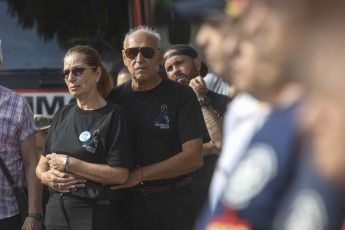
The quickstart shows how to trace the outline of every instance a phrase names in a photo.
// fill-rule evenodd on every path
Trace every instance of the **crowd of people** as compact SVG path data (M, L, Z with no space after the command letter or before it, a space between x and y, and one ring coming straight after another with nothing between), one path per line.
M61 229L186 230L221 230L225 229L264 230L338 230L344 228L345 214L344 192L345 178L345 145L342 138L345 133L344 102L342 67L345 60L345 33L343 29L345 3L340 0L329 1L324 0L191 0L173 3L172 8L182 20L201 22L196 35L196 44L204 51L205 63L194 48L186 44L176 44L163 51L160 35L155 29L145 26L130 29L124 38L122 54L124 67L117 78L116 88L96 49L79 44L68 50L62 62L64 67L60 74L76 102L64 106L55 113L51 123L41 115L33 115L29 105L22 95L0 86L0 156L7 166L18 187L26 186L28 190L28 213L24 223L20 221L19 208L5 175L0 174L0 230L33 229ZM2 63L2 55L0 42L0 70Z

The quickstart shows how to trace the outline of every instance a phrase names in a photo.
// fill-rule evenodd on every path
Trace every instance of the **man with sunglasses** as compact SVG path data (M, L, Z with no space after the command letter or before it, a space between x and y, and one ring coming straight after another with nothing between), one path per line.
M128 32L124 41L123 60L131 75L131 80L115 88L109 95L109 99L123 107L127 113L133 128L134 138L134 163L137 168L130 172L129 179L125 184L111 187L115 189L128 188L127 199L123 202L122 213L125 228L130 230L141 229L191 229L196 216L197 203L193 192L191 175L193 171L202 166L203 162L202 153L203 144L210 140L200 106L194 92L190 87L159 76L156 69L162 60L163 52L160 48L160 35L155 31L147 27L142 26Z
M201 61L196 50L185 44L179 44L170 47L165 53L162 65L168 77L172 80L188 85L192 87L198 98L211 139L211 143L205 143L203 147L204 165L200 169L196 170L195 175L193 178L194 187L198 203L198 210L199 212L207 197L212 174L219 155L222 142L223 116L226 109L226 105L231 101L231 97L216 93L208 89L203 78L207 75L208 69L205 63Z

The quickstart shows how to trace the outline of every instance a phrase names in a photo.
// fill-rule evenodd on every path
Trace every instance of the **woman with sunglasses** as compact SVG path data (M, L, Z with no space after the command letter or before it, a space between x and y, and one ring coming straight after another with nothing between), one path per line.
M117 200L123 197L122 191L111 191L108 185L121 184L127 180L132 161L131 140L124 114L120 107L105 99L113 87L112 79L103 64L97 51L87 46L75 46L68 51L64 58L64 70L60 72L60 77L64 79L70 93L76 98L76 102L63 107L55 113L36 172L42 182L50 187L51 196L46 207L46 229L80 229L84 230L93 229L105 229L109 227L109 210L110 200ZM112 222L115 223L116 217L112 216Z

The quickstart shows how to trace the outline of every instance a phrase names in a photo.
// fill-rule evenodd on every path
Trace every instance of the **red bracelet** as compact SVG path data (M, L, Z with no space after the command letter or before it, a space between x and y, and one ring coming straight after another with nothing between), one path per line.
M141 170L141 185L143 185L143 168L138 165L137 164L137 168Z

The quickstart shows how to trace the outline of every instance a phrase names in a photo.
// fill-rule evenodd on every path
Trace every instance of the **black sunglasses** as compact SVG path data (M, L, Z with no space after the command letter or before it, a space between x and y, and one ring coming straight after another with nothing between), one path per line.
M71 71L74 76L78 76L82 75L85 69L95 69L98 67L86 67L88 68L82 67L79 67L75 68L71 70L64 70L59 73L59 76L63 79L68 79L68 78L70 74Z
M125 54L127 58L132 59L136 58L139 52L141 53L144 58L150 59L154 56L155 52L160 50L159 48L157 49L156 50L150 47L142 47L138 48L128 48L124 50Z

